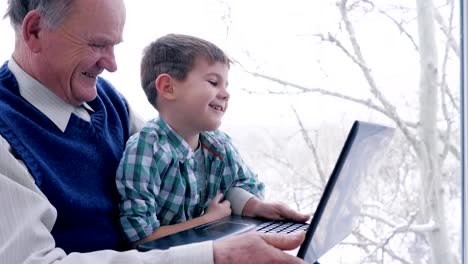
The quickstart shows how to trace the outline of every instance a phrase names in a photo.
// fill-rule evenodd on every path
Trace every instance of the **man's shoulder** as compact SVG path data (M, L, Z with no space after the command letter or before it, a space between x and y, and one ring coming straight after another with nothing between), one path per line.
M115 88L111 83L111 82L106 79L102 77L98 77L97 79L96 86L98 89L111 89L115 90Z
M121 100L125 101L125 99L121 93L113 86L111 82L101 77L98 77L96 84L96 89L99 96L114 97L116 97Z

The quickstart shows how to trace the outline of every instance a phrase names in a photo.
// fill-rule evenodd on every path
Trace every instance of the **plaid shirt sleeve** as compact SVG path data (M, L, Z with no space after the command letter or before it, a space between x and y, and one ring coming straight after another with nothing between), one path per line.
M236 147L233 144L229 136L219 131L221 137L224 137L226 144L226 156L227 166L231 171L231 172L236 178L236 182L235 187L239 187L258 197L262 199L264 198L264 193L265 185L258 178L257 174L245 163Z
M116 173L116 181L117 189L121 197L120 204L120 223L129 241L133 242L145 238L160 226L160 223L156 216L156 210L157 206L155 197L159 194L159 189L155 186L160 186L160 182L159 171L165 166L164 161L168 157L154 157L156 144L154 144L156 135L142 130L140 133L136 134L129 139L125 150ZM163 154L160 150L158 153Z

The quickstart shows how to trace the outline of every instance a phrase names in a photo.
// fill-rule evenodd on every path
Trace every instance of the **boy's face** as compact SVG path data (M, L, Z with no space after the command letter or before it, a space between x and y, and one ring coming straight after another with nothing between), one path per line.
M227 90L228 80L228 65L218 62L210 64L204 59L197 59L193 68L188 74L186 79L182 81L175 80L174 87L176 98L175 103L177 104L176 109L178 109L177 118L180 122L179 127L188 132L198 133L202 131L210 131L218 129L221 124L221 120L228 107L229 94Z

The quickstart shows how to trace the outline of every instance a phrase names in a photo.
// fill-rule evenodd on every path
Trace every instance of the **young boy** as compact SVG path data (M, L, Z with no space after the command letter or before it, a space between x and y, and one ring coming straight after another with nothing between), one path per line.
M299 221L306 221L310 216L300 214L279 203L266 202L262 200L264 185L244 162L228 136L218 130L223 116L227 109L230 94L227 90L230 61L224 52L210 42L192 36L172 34L159 38L145 49L141 64L141 83L149 101L159 111L159 117L148 122L140 132L129 139L117 172L117 187L121 196L120 211L120 221L128 240L137 243L154 239L171 234L233 214L274 219L290 218ZM225 200L222 194L226 194Z

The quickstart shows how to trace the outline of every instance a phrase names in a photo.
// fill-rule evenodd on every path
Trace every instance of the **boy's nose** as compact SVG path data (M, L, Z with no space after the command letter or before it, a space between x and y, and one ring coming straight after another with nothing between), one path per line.
M227 90L226 88L223 88L221 92L220 92L218 96L222 99L227 101L227 99L228 101L230 97L230 93Z

